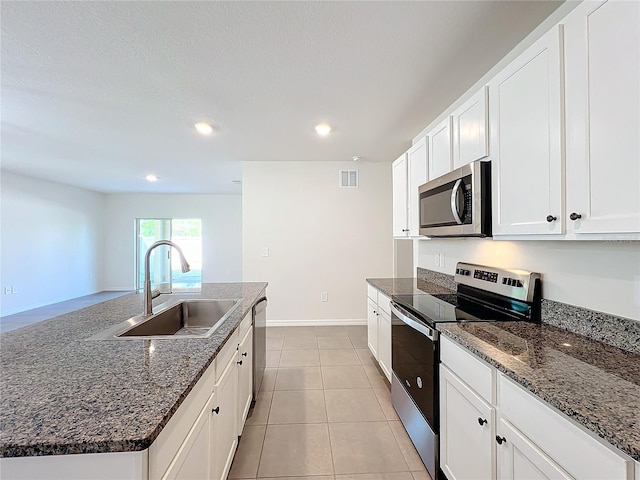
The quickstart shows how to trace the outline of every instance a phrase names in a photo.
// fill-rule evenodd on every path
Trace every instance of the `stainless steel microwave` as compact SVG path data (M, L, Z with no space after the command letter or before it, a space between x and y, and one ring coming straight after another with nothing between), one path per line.
M419 231L420 235L431 237L484 237L491 236L491 162L476 161L456 169L451 172L426 183L419 187L419 218L420 222Z

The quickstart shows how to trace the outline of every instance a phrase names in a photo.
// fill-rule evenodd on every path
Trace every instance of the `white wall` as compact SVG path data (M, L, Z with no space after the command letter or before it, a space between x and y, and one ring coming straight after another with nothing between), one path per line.
M629 318L640 320L640 246L639 242L609 241L503 241L487 239L434 239L417 241L417 266L454 275L456 261L464 261L505 268L517 268L543 273L543 297L549 299ZM434 254L445 253L445 267L435 267Z
M100 275L103 249L102 222L104 210L104 195L90 191L32 178L3 171L1 181L1 268L2 290L0 295L2 316L101 291ZM16 294L5 295L6 287L16 289Z
M391 226L391 167L390 163L318 162L245 162L243 169L243 280L248 281L268 281L268 322L275 323L322 321L335 324L357 321L364 322L366 318L366 277L392 277L393 244ZM338 169L359 169L360 186L356 189L338 188ZM320 302L322 291L328 292L328 302ZM269 248L269 257L262 257L264 247Z
M133 289L135 284L135 218L202 218L203 251L202 282L242 281L242 202L241 195L168 194L106 194L105 199L105 245L104 286L105 290Z

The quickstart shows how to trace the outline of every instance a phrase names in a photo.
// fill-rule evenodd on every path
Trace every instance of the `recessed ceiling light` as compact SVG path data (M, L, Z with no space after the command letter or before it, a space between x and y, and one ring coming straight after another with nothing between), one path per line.
M151 182L155 182L159 179L153 174L149 174L145 177L147 181Z
M196 129L200 134L205 135L210 135L214 132L213 126L205 122L199 122L194 125Z
M323 136L327 136L331 131L331 126L325 123L315 125L315 129L318 135Z

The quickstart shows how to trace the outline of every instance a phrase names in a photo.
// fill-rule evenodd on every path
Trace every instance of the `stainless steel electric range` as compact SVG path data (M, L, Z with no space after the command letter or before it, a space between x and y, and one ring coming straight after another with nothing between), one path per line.
M391 390L392 402L430 475L434 479L445 477L439 469L439 368L439 333L436 329L436 324L444 322L507 321L540 321L541 274L521 270L503 269L459 262L456 269L455 280L457 284L456 294L432 294L394 295L391 302L392 318L392 379Z

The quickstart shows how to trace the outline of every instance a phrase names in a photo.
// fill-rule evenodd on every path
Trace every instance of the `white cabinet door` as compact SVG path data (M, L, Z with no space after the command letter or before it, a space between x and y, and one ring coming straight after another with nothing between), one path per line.
M238 437L242 434L244 424L253 399L253 326L247 332L244 338L241 342L238 348Z
M210 408L205 407L202 411L169 467L161 479L166 480L178 480L205 479L209 478L209 470L210 466L209 457L210 453L209 416ZM208 406L215 402L215 394L212 394L206 406Z
M567 220L567 230L579 233L640 233L640 225L640 3L636 1L610 1L606 2L585 2L576 8L565 20L566 110L567 137L566 150L566 212L577 220Z
M546 455L506 420L501 419L498 426L496 440L497 446L498 476L499 480L569 480L573 478Z
M495 478L494 441L495 410L442 364L440 370L440 418L441 428L440 451L440 461L441 467L449 480L460 480L483 479L490 480Z
M427 134L429 141L429 178L434 179L451 171L452 169L452 140L451 133L452 117L448 116L447 118Z
M377 361L379 357L378 348L378 320L377 303L368 298L367 300L368 304L367 328L368 332L368 346L374 357Z
M393 162L392 167L392 178L393 194L392 198L393 212L393 237L407 237L409 233L408 224L408 208L407 185L408 178L407 175L407 154L405 153Z
M229 471L238 442L237 427L238 389L238 374L235 354L226 366L215 387L215 394L216 398L215 405L211 408L209 418L210 450L209 455L211 464L210 469L211 473L210 477L214 480L225 480Z
M389 314L382 309L379 309L379 313L378 320L379 318L378 329L379 329L378 342L379 364L383 372L389 381L391 383L391 357L392 359L391 350L391 319Z
M495 77L490 83L489 102L490 110L493 200L493 235L516 234L562 234L564 221L562 205L562 98L561 27L556 26L542 37Z
M407 153L408 163L408 189L409 235L412 237L419 236L419 208L418 187L423 184L428 180L428 156L427 137L424 137L410 148Z
M488 124L488 87L484 87L453 112L453 169L488 156L488 133L489 129Z

